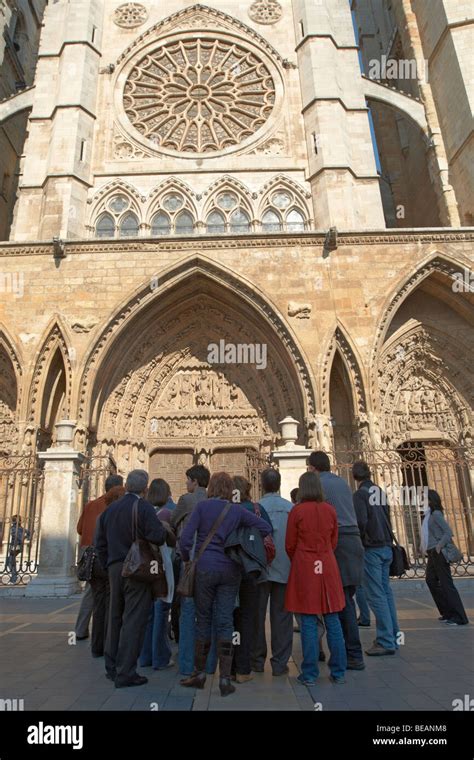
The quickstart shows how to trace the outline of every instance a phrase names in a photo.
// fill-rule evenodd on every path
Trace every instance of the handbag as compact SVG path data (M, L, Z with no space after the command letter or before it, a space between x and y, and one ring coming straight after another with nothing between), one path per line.
M158 547L156 547L147 540L138 538L138 498L134 503L132 513L132 543L125 558L121 575L126 578L130 578L144 583L148 583L152 584L160 581L160 567L161 553ZM161 560L161 573L165 574L162 561Z
M208 535L200 548L197 556L192 560L185 563L182 574L176 589L178 594L185 597L194 597L196 571L198 562L207 547L230 509L231 504L229 501L223 509L214 523Z
M158 550L158 554L157 563L158 572L154 574L155 578L152 582L152 595L154 599L165 598L168 594L168 584L165 571L164 566L163 558L160 550Z
M400 545L393 532L388 519L382 506L382 510L384 518L389 529L390 535L393 543L391 547L392 551L392 561L389 570L389 577L401 577L411 567L405 548Z
M79 581L83 581L90 582L92 576L95 557L95 550L93 546L88 546L84 551L77 565L76 574Z
M449 541L441 550L444 557L449 564L458 562L462 561L463 557L461 552L453 541Z
M264 546L266 554L267 566L271 564L274 559L276 555L276 548L273 539L271 535L266 535L263 539ZM261 518L261 513L260 504L254 502L254 511L257 517Z

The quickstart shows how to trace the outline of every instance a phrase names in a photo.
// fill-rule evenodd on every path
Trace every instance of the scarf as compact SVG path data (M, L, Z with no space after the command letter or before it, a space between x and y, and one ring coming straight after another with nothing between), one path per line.
M429 520L431 515L431 511L428 505L424 510L424 516L421 528L421 545L422 553L426 555L427 551L429 538Z

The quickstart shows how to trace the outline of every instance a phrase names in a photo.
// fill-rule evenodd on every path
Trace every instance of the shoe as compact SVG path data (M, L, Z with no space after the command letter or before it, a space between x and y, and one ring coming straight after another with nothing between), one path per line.
M318 659L320 663L321 662L326 662L326 655L324 651L322 650L320 650Z
M89 638L89 634L88 634L84 636L77 636L76 634L76 640L80 640L79 641L88 639Z
M374 643L372 647L364 652L369 656L377 656L394 655L396 650L394 649L387 649L379 645Z
M297 678L296 680L301 684L307 686L315 686L316 684L316 680L312 681L304 678L303 674L300 674Z
M251 681L254 677L253 673L249 673L251 674L236 674L233 680L240 684L245 683Z
M354 659L348 659L347 664L347 670L351 670L360 671L364 670L366 666L365 665L363 661L359 661Z
M448 620L445 616L441 616L437 618L439 619L437 620L444 622L446 622Z
M125 681L121 681L117 679L115 681L115 688L122 688L136 686L140 686L148 683L148 679L144 676L139 676L138 674L133 678Z
M157 668L155 669L160 671L168 669L175 666L175 661L172 659L171 658L167 665Z
M233 656L233 648L232 641L222 640L217 640L217 652L219 663L219 687L221 696L224 697L229 695L235 692L235 687L231 682L231 676Z
M451 619L448 619L444 621L447 625L454 626L461 626L468 625L468 623L462 623L455 621Z
M346 682L345 678L342 676L330 676L330 681L337 685L345 684Z
M205 641L195 640L195 671L190 676L180 680L180 684L186 687L201 689L205 687L206 677L205 668L207 657L211 647L211 641Z
M274 677L278 677L288 675L289 673L289 668L287 665L284 670L280 672L274 672L273 670L272 674Z

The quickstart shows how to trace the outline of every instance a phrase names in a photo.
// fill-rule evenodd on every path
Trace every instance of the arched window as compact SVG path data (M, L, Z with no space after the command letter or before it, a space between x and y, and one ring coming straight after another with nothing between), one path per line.
M238 234L241 233L248 233L250 230L250 219L246 211L240 208L239 208L233 212L230 217L230 231Z
M215 234L225 233L225 221L224 217L222 213L214 209L208 216L206 225L208 233Z
M123 218L120 224L120 237L133 237L138 236L139 228L138 220L134 213L128 212Z
M151 227L151 232L152 236L169 235L171 231L171 224L170 220L168 216L165 212L161 211L153 216Z
M97 222L96 227L96 238L105 238L114 237L115 233L115 222L113 218L110 214L106 213L101 216Z
M305 227L305 223L303 214L299 210L293 209L286 215L286 225L287 231L291 232L295 232L304 231Z
M262 218L262 229L267 232L272 232L281 231L282 225L280 216L273 209L268 209L264 214Z
M175 220L175 234L180 235L193 234L194 230L194 226L193 219L191 215L188 211L181 211L177 216Z

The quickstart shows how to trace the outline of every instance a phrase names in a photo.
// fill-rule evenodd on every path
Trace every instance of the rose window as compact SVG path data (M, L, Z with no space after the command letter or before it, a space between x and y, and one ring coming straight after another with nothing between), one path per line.
M237 145L255 133L266 121L272 112L275 100L275 84L267 67L257 55L239 44L221 40L200 38L167 43L143 58L133 69L125 85L123 101L126 114L137 131L160 147L181 152L208 153Z

